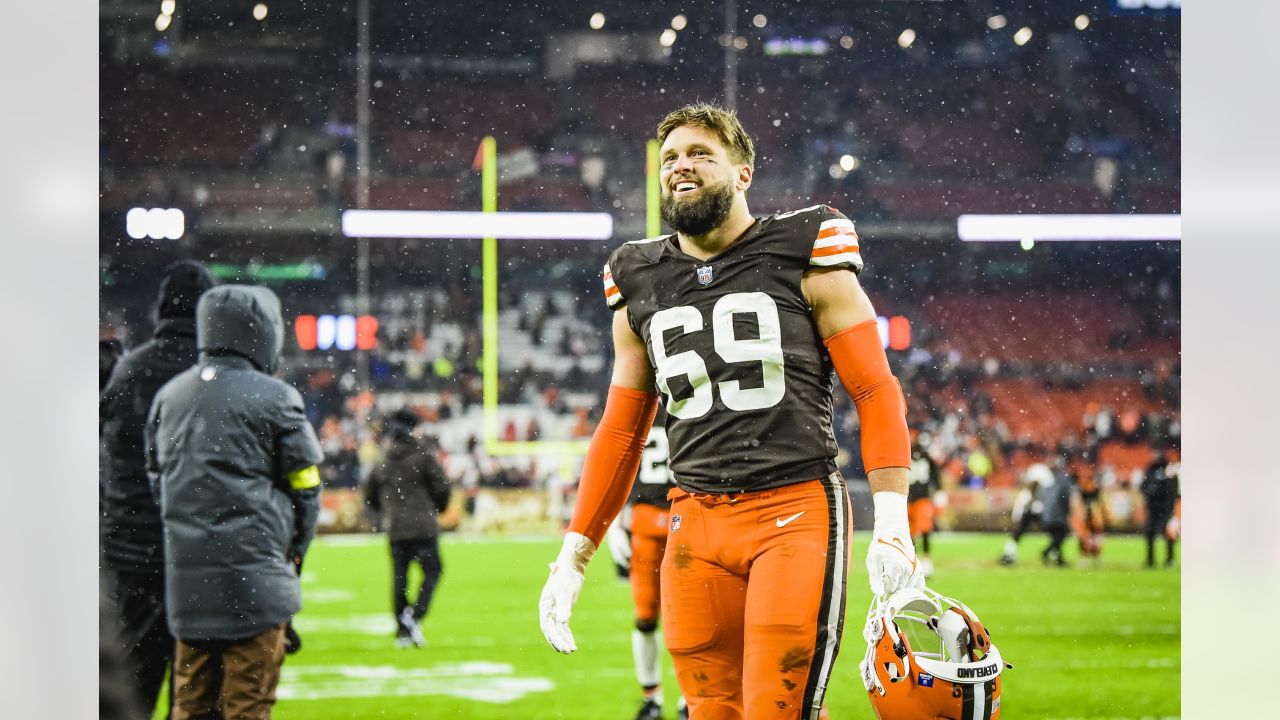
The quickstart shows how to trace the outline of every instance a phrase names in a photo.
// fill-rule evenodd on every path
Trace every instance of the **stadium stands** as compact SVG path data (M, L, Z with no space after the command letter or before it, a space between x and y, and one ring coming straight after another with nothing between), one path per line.
M891 242L868 234L866 286L881 310L910 319L914 346L889 353L908 391L913 426L929 430L954 484L1011 487L1024 466L1059 443L1076 443L1105 478L1126 483L1148 455L1150 436L1176 429L1178 412L1177 248L1040 250L1022 257L933 238L904 244L912 222L948 227L961 212L1019 213L1174 212L1180 211L1179 57L1175 48L1152 53L1153 39L1117 23L1086 37L1051 31L1020 51L955 22L929 27L927 44L900 54L887 25L854 22L852 49L817 57L770 56L758 50L777 25L774 18L739 57L737 109L756 142L760 161L750 201L757 214L832 202L859 222L899 229ZM143 334L146 299L133 298L131 281L169 257L203 256L238 267L309 262L323 268L325 280L279 281L276 286L289 313L355 312L354 250L349 240L331 234L338 210L356 204L354 76L320 20L301 26L297 53L271 47L273 63L122 57L119 49L104 54L100 77L103 333ZM505 210L608 210L621 228L616 242L640 236L644 211L644 146L662 112L685 101L721 99L721 48L674 47L667 61L581 64L562 77L539 71L542 15L517 10L482 28L463 11L438 17L442 34L416 53L379 52L372 70L368 203L373 209L474 210L481 204L476 152L482 136L497 137L501 167L498 205ZM416 402L448 452L479 482L492 482L504 464L475 456L480 427L478 246L463 242L429 246L389 242L375 245L370 266L379 345L368 359L372 393L358 392L354 354L286 348L289 376L305 393L336 469L326 482L346 484L364 455L380 403ZM598 301L596 284L608 247L504 248L499 323L504 436L550 438L580 438L589 432L607 376L607 312ZM137 205L186 208L190 234L170 246L122 239L122 213ZM474 33L502 33L511 58L480 58L463 46ZM837 392L838 422L854 438L856 418ZM209 34L216 23L192 9L187 32ZM855 442L841 462L852 477L861 471ZM801 18L818 9L795 8L791 31L812 30ZM413 43L395 28L382 28L384 44ZM848 25L857 8L842 8L825 22ZM978 478L969 466L978 455L992 467ZM517 273L522 261L542 273Z

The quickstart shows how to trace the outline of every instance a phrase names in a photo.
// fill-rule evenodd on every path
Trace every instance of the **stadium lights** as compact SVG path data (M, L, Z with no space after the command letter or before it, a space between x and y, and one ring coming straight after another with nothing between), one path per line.
M664 47L668 48L673 45L677 37L677 32L671 28L667 28L662 33L659 39L660 44Z
M268 9L266 5L262 3L259 3L254 6L252 11L254 19L260 22L264 21L268 14Z
M907 28L898 36L897 41L900 47L904 49L911 47L916 38L916 34L914 30L910 28Z
M606 19L604 14L600 12L596 12L589 18L589 26L595 30L599 30L603 28Z
M752 23L755 27L760 28L766 27L767 23L767 17L762 14L756 14L753 18Z
M904 316L898 315L892 317L876 316L877 328L884 349L891 349L900 351L909 349L911 345L911 325L909 319Z
M168 209L135 207L126 212L126 233L131 238L140 240L145 238L177 240L184 235L185 214L179 209L169 208Z
M845 154L840 159L840 165L843 170L847 172L851 172L855 171L860 167L861 163L860 159L856 156L849 154Z
M1082 31L1088 27L1090 23L1090 18L1083 14L1076 17L1074 21L1074 26L1077 30Z
M613 218L607 213L565 212L504 212L361 210L344 210L341 219L342 231L345 237L473 239L493 238L535 240L607 240L613 237Z
M1007 18L1003 15L995 15L988 18L987 23L988 28L992 30L1000 30L1007 26Z
M378 321L375 316L369 315L354 316L349 314L335 315L308 315L298 315L294 322L295 338L299 348L305 351L323 351L334 349L345 351L356 350L371 350L376 348Z
M1031 28L1027 26L1024 26L1015 33L1013 37L1014 43L1019 46L1023 46L1031 39L1033 32Z
M162 32L166 31L170 26L172 19L172 14L163 14L158 15L155 21L155 27L157 31Z
M777 38L770 38L764 42L764 53L769 56L786 55L809 55L818 56L827 54L830 48L828 43L823 38L791 38L787 39Z
M980 242L1101 241L1181 241L1181 215L1176 214L963 214L957 220L957 234L962 241Z
M671 28L677 31L683 30L687 25L687 17L683 14L678 14L671 20Z
M843 35L839 40L840 46L845 49L852 49L855 43L853 38L848 35Z
M162 0L160 8L161 14L168 15L173 15L176 9L176 0Z

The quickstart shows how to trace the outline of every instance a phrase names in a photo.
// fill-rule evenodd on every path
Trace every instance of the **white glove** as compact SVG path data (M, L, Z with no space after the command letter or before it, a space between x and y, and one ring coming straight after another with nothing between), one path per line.
M539 618L542 631L549 643L558 651L566 654L576 651L576 644L568 624L572 608L583 586L585 568L597 548L589 539L578 533L570 532L565 535L564 542L555 562L550 565L550 574L539 599Z
M605 536L619 578L625 579L629 577L629 569L632 552L632 541L630 532L631 522L632 506L628 504L610 526Z
M873 494L874 516L873 534L866 560L871 591L876 597L885 596L905 587L921 588L924 584L924 578L919 566L910 534L907 516L907 499L904 494L888 491Z

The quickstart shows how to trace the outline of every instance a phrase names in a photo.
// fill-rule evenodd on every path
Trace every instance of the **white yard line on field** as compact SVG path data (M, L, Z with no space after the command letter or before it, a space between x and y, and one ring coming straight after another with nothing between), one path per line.
M317 700L360 697L393 697L440 695L495 704L509 703L535 692L548 692L556 686L550 679L541 677L515 677L513 666L503 663L476 661L457 663L444 663L425 668L407 668L388 665L367 666L351 665L284 667L278 694L280 700Z

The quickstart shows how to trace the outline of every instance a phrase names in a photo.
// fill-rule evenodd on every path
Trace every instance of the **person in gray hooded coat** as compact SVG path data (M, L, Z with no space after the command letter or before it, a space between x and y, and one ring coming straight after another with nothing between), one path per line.
M269 718L283 661L286 623L302 608L297 565L314 534L318 511L320 447L297 390L273 376L283 342L284 328L278 297L266 288L224 284L202 295L196 312L199 362L163 386L152 404L146 428L148 470L158 497L163 525L167 617L176 642L174 720L197 717Z

